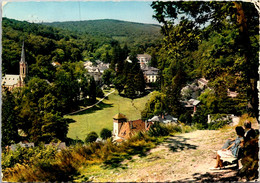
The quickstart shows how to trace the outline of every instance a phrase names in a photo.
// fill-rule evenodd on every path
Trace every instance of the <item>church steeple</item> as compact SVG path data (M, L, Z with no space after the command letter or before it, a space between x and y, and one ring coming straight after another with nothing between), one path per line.
M24 80L26 76L28 71L27 62L25 60L25 55L24 46L24 42L23 42L21 54L20 67L20 76L22 84L21 85L25 84L24 83Z
M21 58L20 63L23 62L25 63L25 55L24 46L24 42L23 42L21 54Z

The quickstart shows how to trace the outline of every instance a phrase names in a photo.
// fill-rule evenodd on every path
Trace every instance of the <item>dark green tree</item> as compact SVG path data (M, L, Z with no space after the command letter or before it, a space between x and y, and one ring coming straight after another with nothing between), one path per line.
M85 140L85 143L88 143L95 142L98 137L97 133L95 132L90 132L87 136Z
M111 137L112 136L112 132L106 128L103 128L100 133L100 137L103 139L106 139Z
M108 87L110 85L113 79L113 70L109 69L107 69L107 71L106 69L102 75L102 79L105 85L106 84Z
M6 88L4 88L2 94L2 143L2 147L4 147L13 143L15 143L19 140L18 129L18 125L17 127L18 121L18 113L15 108L15 100L13 94Z
M93 76L91 76L90 78L89 85L89 89L88 87L89 93L89 97L91 102L95 102L96 100L96 83Z

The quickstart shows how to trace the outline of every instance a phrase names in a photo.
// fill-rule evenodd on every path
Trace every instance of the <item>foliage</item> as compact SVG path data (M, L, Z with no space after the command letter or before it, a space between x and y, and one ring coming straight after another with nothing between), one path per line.
M152 136L165 136L169 135L169 132L165 125L160 124L159 122L155 122L150 128L148 132L149 135Z
M142 112L142 118L145 119L149 119L155 115L159 115L163 113L166 109L167 105L166 104L166 95L157 91L154 91L152 95L148 102L146 103L145 108Z
M95 132L90 132L87 136L85 140L85 143L88 143L95 142L98 137L97 133Z
M191 124L192 122L192 117L190 113L191 112L187 112L185 113L180 115L179 120L180 121L186 124Z
M44 23L47 25L60 28L86 35L86 33L105 41L111 40L108 38L112 38L115 40L119 41L121 45L127 44L130 45L131 49L135 47L147 47L148 44L155 44L158 39L161 35L160 34L160 27L157 25L150 25L138 23L119 21L121 20L111 20L105 19L103 20L95 20L75 22L64 22Z
M252 107L252 111L257 118L258 113L257 108L258 102L256 90L256 81L259 77L257 73L257 69L259 64L258 53L259 41L257 44L258 31L259 27L258 20L259 16L253 4L245 2L173 2L154 1L151 5L155 12L154 16L162 25L162 32L164 36L164 41L161 48L157 54L157 58L158 66L162 72L161 79L162 91L166 93L173 93L171 89L171 80L176 74L178 69L182 68L187 75L188 80L203 76L210 80L209 84L217 96L213 106L219 111L213 111L216 113L225 110L235 109L231 113L241 113L246 111L240 107L245 105L245 101L249 100ZM238 99L231 99L227 97L227 89L231 89L237 91L239 95ZM170 102L175 101L168 97ZM177 91L174 95L179 95Z
M18 132L18 128L17 123L19 119L18 118L17 113L18 113L16 109L15 108L15 99L13 95L7 88L3 88L2 92L2 117L1 121L2 127L2 139L1 143L2 147L6 147L4 146L9 145L18 141L19 139Z
M259 168L258 170L259 164L259 155L258 157L259 151L259 147L258 143L259 139L258 135L256 138L249 141L245 144L244 151L243 149L244 154L242 158L242 163L243 167L239 170L239 175L242 177L246 178L247 181L254 180L258 179L259 173ZM258 134L259 136L259 131Z
M149 132L138 132L129 139L119 144L113 142L109 139L103 143L97 143L95 142L84 145L80 144L80 143L65 149L59 150L54 146L50 146L44 147L43 145L32 148L24 148L18 147L17 151L4 151L2 157L2 161L4 180L16 182L25 181L73 181L83 167L94 164L98 164L103 166L103 168L116 168L122 166L121 162L125 159L131 159L131 157L135 155L144 156L146 152L161 142L163 138L154 137L149 135ZM159 125L156 127L163 131L173 134L178 132L191 130L184 126L172 125Z
M100 137L103 139L107 139L111 137L112 136L112 132L106 128L103 128L100 133Z

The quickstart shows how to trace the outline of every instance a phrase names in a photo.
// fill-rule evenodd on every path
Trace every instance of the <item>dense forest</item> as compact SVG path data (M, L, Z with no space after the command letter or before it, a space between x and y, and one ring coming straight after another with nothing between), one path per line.
M117 20L107 19L103 20L94 20L84 21L64 22L44 23L44 25L48 25L56 27L75 32L75 33L85 35L99 36L112 39L119 41L120 45L128 44L130 48L139 47L146 48L151 45L154 45L158 39L162 37L160 33L160 25L144 24Z
M37 57L43 56L50 57L49 60L60 63L67 62L85 61L88 60L94 61L98 59L108 63L113 54L113 48L119 44L122 48L126 45L130 51L135 51L139 53L144 53L149 48L156 45L160 34L159 27L154 25L125 22L119 21L107 20L88 22L79 22L57 23L50 24L51 26L18 21L13 19L3 18L2 27L3 25L3 66L3 73L7 73L11 74L18 73L18 68L17 66L20 59L21 47L23 41L25 42L26 56L26 60L31 68L37 61ZM126 41L117 41L117 37L121 37L123 36ZM87 31L86 27L92 27L93 25L94 28ZM62 25L59 29L58 25ZM82 28L78 28L80 24Z

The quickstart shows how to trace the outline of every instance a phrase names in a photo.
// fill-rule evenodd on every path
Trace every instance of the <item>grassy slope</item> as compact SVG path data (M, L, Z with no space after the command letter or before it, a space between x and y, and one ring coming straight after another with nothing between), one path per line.
M114 92L106 99L97 106L82 112L74 115L66 116L66 117L74 119L77 122L69 124L69 128L68 137L71 138L76 139L77 137L82 140L84 140L89 132L94 131L99 134L103 127L112 130L113 126L113 116L119 112L125 114L129 120L141 119L141 112L144 108L146 103L151 95L151 94L141 98L135 99L133 102L134 106L132 106L131 99L120 97L117 92Z

